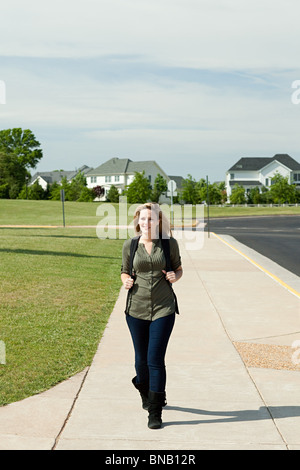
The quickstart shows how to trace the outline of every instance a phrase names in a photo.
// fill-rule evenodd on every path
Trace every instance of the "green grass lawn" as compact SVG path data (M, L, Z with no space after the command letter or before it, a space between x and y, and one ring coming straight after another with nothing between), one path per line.
M4 341L6 349L6 364L0 365L0 405L4 405L24 398L47 389L80 371L90 364L121 287L120 274L122 240L99 240L94 229L14 229L0 228L0 340Z
M210 206L209 211L210 217L241 217L258 216L281 215L300 215L300 206L297 207L295 206L266 207L262 206L258 207L244 206L236 207L226 206L222 207L214 206ZM207 215L207 207L205 210L205 215Z
M62 205L61 201L38 201L16 200L0 200L0 225L44 225L63 226ZM66 225L96 225L100 219L96 214L99 204L95 203L65 202L65 219Z
M16 200L0 200L0 225L44 225L63 226L62 205L61 201L38 201ZM66 226L87 225L94 226L101 222L105 216L103 212L97 215L97 211L100 206L105 209L109 209L109 214L106 216L108 223L112 223L118 222L119 208L119 204L109 204L105 203L101 205L94 202L89 203L69 202L65 202L65 220ZM225 217L271 215L300 215L300 206L272 207L232 207L226 206L222 207L214 206L210 206L209 213L211 217ZM132 221L133 208L130 212L129 222ZM127 208L129 211L132 207L128 204ZM207 216L207 208L205 208L205 216Z

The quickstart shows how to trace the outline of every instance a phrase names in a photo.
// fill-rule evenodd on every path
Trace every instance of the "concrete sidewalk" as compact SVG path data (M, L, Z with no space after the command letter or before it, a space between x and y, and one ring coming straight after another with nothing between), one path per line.
M292 343L300 338L300 298L284 285L268 275L260 268L265 268L287 284L296 292L300 292L300 280L273 263L225 236L221 239L212 234L208 239L206 233L204 247L198 251L186 251L184 241L180 243L184 276L175 286L181 314L177 317L167 354L167 405L163 412L163 427L158 430L147 429L147 412L142 410L138 393L131 384L131 378L135 375L133 349L124 316L126 291L122 288L91 367L69 380L44 393L0 409L0 449L57 449L147 450L258 449L300 449L300 366L292 363Z

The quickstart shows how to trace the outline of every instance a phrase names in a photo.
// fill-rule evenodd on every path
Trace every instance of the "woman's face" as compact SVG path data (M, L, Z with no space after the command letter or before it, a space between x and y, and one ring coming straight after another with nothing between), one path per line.
M156 214L155 211L153 211L149 209L143 209L140 213L139 220L139 224L142 235L146 236L147 238L151 238L153 239L158 238L158 233L159 219Z

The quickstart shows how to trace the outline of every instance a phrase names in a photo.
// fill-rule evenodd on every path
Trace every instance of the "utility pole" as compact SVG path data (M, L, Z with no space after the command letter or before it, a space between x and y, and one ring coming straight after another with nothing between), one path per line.
M60 190L60 196L62 203L63 220L63 225L65 228L65 215L64 206L65 196L65 192L62 188L62 190Z
M210 218L209 211L209 203L210 205L209 198L209 189L208 176L206 176L207 190L207 226L208 234L208 238L210 238L210 221L209 216Z

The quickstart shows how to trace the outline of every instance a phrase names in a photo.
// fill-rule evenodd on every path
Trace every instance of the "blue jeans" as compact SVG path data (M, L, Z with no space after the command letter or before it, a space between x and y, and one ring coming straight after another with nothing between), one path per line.
M165 392L166 380L165 356L168 343L175 321L175 313L161 318L154 321L143 320L135 318L126 314L127 323L131 334L135 352L135 366L137 377L136 381L138 384L143 383L149 383L149 390L156 392Z

